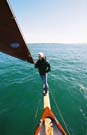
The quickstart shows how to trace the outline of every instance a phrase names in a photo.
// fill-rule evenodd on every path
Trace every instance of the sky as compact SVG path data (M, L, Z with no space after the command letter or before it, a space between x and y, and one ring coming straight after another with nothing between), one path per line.
M26 42L31 43L87 43L87 0L9 0L10 4L14 14L16 17L17 22L20 28Z

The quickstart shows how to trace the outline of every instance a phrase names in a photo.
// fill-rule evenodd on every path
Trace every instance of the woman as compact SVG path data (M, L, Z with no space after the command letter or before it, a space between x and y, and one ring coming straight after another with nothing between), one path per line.
M35 64L35 68L38 68L39 73L41 78L43 82L44 90L43 94L46 95L48 88L47 78L47 74L51 69L50 65L46 60L46 58L42 52L41 51L38 55L38 59L39 58L37 62Z

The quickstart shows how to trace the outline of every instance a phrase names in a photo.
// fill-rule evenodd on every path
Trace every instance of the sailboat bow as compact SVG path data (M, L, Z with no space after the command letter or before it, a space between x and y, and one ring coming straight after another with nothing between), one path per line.
M36 130L35 135L66 135L66 132L64 130L61 125L56 118L54 114L49 108L50 107L46 107L43 112L40 122L40 123ZM45 121L46 119L50 120L50 123L49 123L47 131L46 132L45 125Z
M66 135L66 133L62 126L56 118L54 114L51 109L50 101L49 94L49 90L45 96L43 96L44 102L44 110L42 114L42 117L41 117L39 125L36 130L34 135Z

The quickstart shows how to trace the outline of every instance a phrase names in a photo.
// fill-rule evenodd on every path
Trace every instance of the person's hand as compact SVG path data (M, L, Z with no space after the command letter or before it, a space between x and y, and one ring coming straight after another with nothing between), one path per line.
M35 64L36 64L35 60L34 63Z

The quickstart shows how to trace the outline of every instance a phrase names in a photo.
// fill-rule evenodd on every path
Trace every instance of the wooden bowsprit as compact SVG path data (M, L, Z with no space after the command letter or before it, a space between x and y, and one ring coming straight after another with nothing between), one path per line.
M59 122L59 120L58 122L55 116L51 110L50 100L49 95L49 90L46 95L43 97L44 101L44 110L42 116L40 120L39 126L37 128L35 132L35 135L66 135L66 133Z
M53 135L53 130L52 123L51 119L47 118L45 120L45 131L46 135ZM50 110L51 109L49 95L49 90L46 95L44 97L44 110L47 106Z

